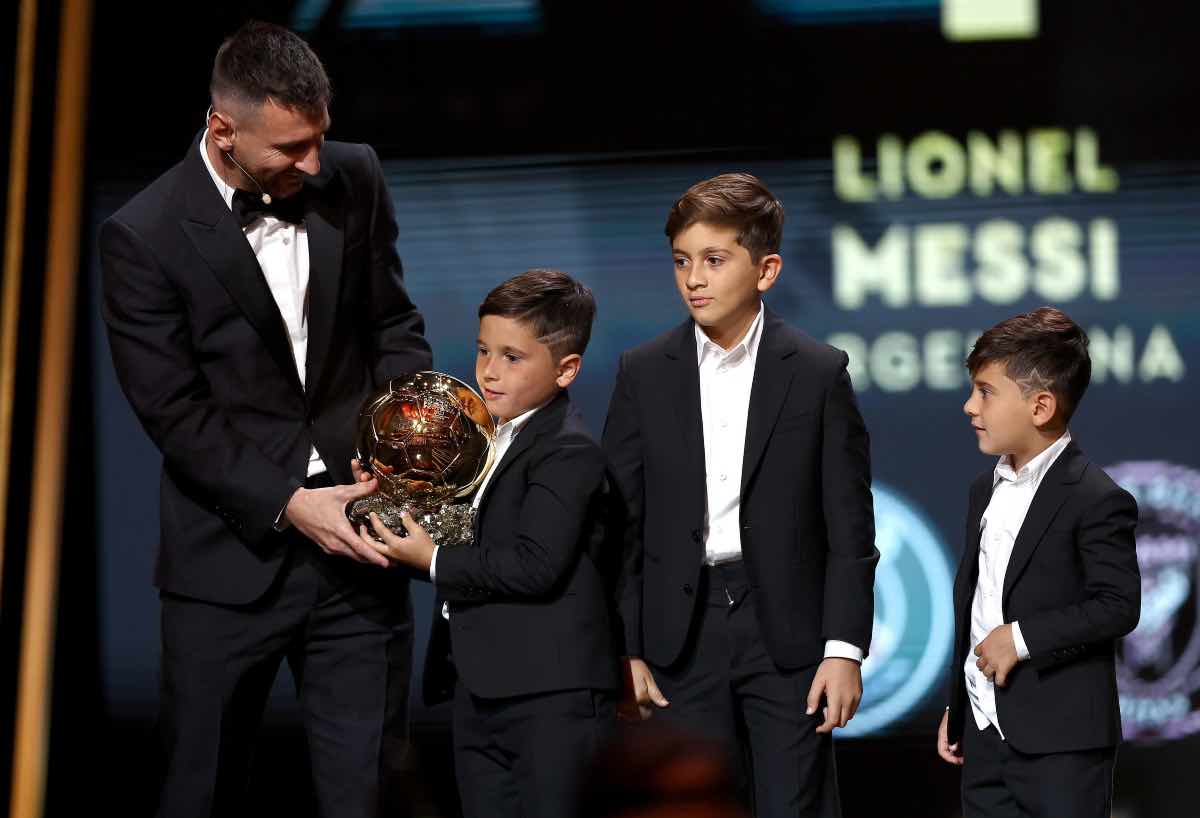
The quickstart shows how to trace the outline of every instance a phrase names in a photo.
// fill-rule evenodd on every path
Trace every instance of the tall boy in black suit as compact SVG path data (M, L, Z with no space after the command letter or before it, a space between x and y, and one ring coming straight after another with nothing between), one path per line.
M780 276L783 208L760 181L748 174L727 174L696 184L674 204L665 226L674 258L676 284L690 315L683 324L622 356L603 441L629 509L628 555L620 593L631 698L643 719L652 712L726 741L750 758L756 816L840 815L830 731L852 718L862 694L860 664L870 646L875 550L867 432L855 402L844 353L809 338L764 307L761 298Z
M939 727L938 752L947 762L964 766L961 786L966 817L1105 818L1110 814L1115 750L1121 736L1114 654L1116 640L1134 629L1140 614L1140 576L1135 551L1136 501L1084 455L1066 428L1089 383L1091 366L1085 333L1060 310L1046 307L1005 320L980 336L967 360L973 388L965 407L982 453L1001 456L995 468L980 475L970 488L965 549L954 585L956 631L950 703Z
M614 575L602 544L608 507L605 459L565 391L579 373L595 310L592 293L561 272L534 269L494 288L480 307L476 378L489 410L499 419L496 464L476 494L476 529L473 545L437 548L417 524L406 517L407 538L397 538L375 521L383 555L430 573L440 597L426 664L425 695L430 703L453 696L453 743L458 784L466 818L527 817L566 818L576 813L580 774L614 720L620 684L616 616L610 598ZM377 545L363 532L364 545Z

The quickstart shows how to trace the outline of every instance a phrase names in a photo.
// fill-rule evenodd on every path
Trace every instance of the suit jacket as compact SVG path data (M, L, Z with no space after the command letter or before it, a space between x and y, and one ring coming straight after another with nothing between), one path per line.
M530 418L499 462L478 505L473 544L439 548L435 566L438 597L424 676L424 697L431 704L451 697L455 672L468 691L480 697L498 698L578 688L615 689L620 687L615 614L611 600L621 552L607 548L606 522L612 514L604 456L564 391ZM451 603L449 624L441 615L442 600ZM453 669L446 661L448 649L453 653Z
M1091 463L1073 440L1048 470L1035 495L1015 541L1002 588L1004 622L1018 621L1031 656L1011 671L1005 687L995 687L997 715L1007 741L1022 753L1045 753L1083 750L1117 745L1121 736L1114 653L1116 640L1135 629L1140 613L1140 575L1135 552L1136 501L1101 469ZM981 520L995 484L991 469L975 479L970 491L965 548L954 584L956 630L948 728L951 743L961 738L965 719L973 719L963 669L970 645L970 611L977 583Z
M756 610L769 653L780 668L799 668L820 661L827 639L842 640L868 650L872 628L874 571L879 555L875 547L867 430L860 415L846 369L848 356L803 334L766 309L751 391L741 482L740 528L744 563L757 595ZM703 532L707 499L698 367L693 322L689 319L676 329L623 354L602 440L628 508L625 563L619 592L627 653L666 667L680 657L700 594L697 590L704 553Z
M142 425L163 456L160 497L161 535L155 582L164 591L225 604L250 603L266 590L283 564L286 538L274 530L275 519L304 478L313 442L335 482L349 483L356 415L364 398L389 377L430 367L432 354L423 336L423 320L404 290L393 207L376 154L369 146L327 142L320 152L321 172L305 181L310 265L306 387L301 385L287 331L253 251L202 160L196 139L182 161L142 191L102 225L99 238L103 274L103 312L117 376Z

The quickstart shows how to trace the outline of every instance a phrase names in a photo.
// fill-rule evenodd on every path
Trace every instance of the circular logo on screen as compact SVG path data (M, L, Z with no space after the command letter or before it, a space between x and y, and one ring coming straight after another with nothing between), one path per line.
M843 736L864 736L881 731L909 713L936 687L946 668L953 639L952 572L947 553L933 526L925 519L915 505L892 490L878 485L873 488L876 540L881 556L876 572L874 590L875 616L869 658L863 663L863 703L856 715L842 732Z
M1122 463L1107 469L1110 476L1138 500L1137 555L1141 576L1141 612L1138 627L1119 644L1117 670L1124 738L1148 742L1174 739L1200 731L1200 631L1196 589L1200 564L1200 472L1180 465L1157 461Z

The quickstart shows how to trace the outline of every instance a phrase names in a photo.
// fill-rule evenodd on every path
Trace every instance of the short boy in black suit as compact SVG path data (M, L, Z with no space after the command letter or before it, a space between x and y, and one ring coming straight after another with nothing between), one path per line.
M938 752L945 761L963 767L962 792L965 818L1105 818L1110 814L1114 759L1121 732L1114 659L1116 640L1135 629L1140 614L1140 576L1135 551L1136 501L1082 453L1067 427L1089 383L1091 367L1085 332L1058 309L1046 307L1003 321L980 336L966 362L972 378L972 392L964 407L983 453L1001 457L995 467L977 477L970 490L965 548L954 585L956 631L950 702L939 727Z
M580 775L614 720L620 685L616 617L610 601L612 572L605 570L604 523L609 514L605 458L565 391L578 374L596 310L591 292L562 272L533 269L496 287L481 305L475 377L488 408L498 420L496 464L475 496L477 515L473 545L437 548L418 524L406 517L407 538L396 537L374 520L379 550L391 559L428 572L440 596L425 670L425 697L430 702L453 697L453 742L457 777L465 818L564 817L576 814ZM375 542L363 531L364 543Z
M798 331L764 305L761 298L776 283L782 267L783 206L758 179L747 174L727 174L695 184L671 208L665 229L674 259L675 283L689 315L677 328L623 354L604 434L604 445L630 512L627 563L620 594L630 688L630 713L661 718L717 738L749 759L756 816L839 816L831 731L852 718L862 694L860 664L869 648L873 619L874 535L868 436L847 374L847 355Z

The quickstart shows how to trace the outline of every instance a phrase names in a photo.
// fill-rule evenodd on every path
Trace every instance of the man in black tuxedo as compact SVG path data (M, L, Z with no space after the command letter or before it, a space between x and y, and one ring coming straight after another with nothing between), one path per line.
M412 635L407 579L359 541L344 515L345 503L375 489L373 481L351 486L355 417L364 398L389 377L431 366L421 317L403 287L393 209L377 157L369 146L325 142L330 85L318 58L299 37L277 26L249 22L222 45L214 63L207 127L179 162L102 225L103 310L119 382L163 458L160 499L161 536L155 573L162 604L162 729L167 769L158 812L163 816L222 815L239 811L254 733L279 664L287 657L301 698L319 806L323 815L374 816L384 812L384 783L404 746Z
M1140 578L1135 543L1137 501L1083 454L1066 427L1088 386L1091 368L1085 332L1060 310L1046 307L1005 320L980 336L967 361L973 388L965 407L981 451L1000 457L995 467L976 478L970 489L965 548L954 585L955 637L950 702L939 729L938 752L946 762L962 766L963 807L966 818L1107 818L1111 811L1113 768L1121 731L1115 664L1115 641L1135 628L1140 614Z
M875 550L867 433L846 370L848 356L795 330L763 305L760 297L775 283L781 268L782 206L755 177L728 173L694 185L674 205L665 226L675 259L676 283L691 316L683 325L623 355L604 433L604 444L629 509L628 558L620 594L633 708L718 737L751 759L752 793L756 816L840 815L830 732L852 718L862 694L860 664L868 651L872 627Z

